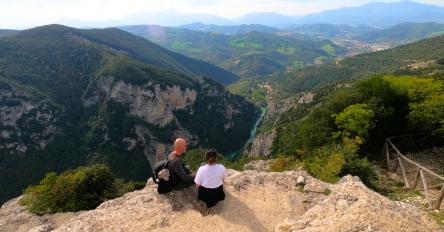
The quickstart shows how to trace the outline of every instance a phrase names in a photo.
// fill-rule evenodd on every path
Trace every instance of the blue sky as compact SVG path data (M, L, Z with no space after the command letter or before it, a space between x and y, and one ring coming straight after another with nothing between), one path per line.
M176 10L182 13L203 13L212 14L228 18L236 18L250 12L276 12L289 15L302 15L325 10L338 8L346 6L357 6L373 1L371 0L0 0L0 28L21 28L52 23L56 23L64 19L76 19L88 21L105 21L118 19L137 12L158 12L170 10ZM413 1L437 5L444 7L444 0L415 0ZM380 2L395 2L400 0L377 0Z

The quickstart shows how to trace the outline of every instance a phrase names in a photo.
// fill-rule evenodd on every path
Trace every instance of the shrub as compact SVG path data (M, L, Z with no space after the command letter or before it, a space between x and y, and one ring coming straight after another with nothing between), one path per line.
M437 59L436 62L436 63L440 65L444 65L444 58L439 58L441 59Z
M47 174L45 178L37 185L28 187L25 191L23 197L19 202L23 205L27 205L30 211L38 214L86 210L92 209L96 207L105 200L118 197L129 191L137 189L143 188L142 183L125 183L123 180L115 178L109 167L101 164L97 164L89 167L80 167L74 170L68 170L59 175L52 172Z
M359 139L345 139L342 144L332 144L323 146L314 150L304 161L304 166L310 174L326 182L335 182L342 176L349 174L359 176L363 182L369 186L374 186L374 182L376 179L376 173L373 165L365 158L360 158L357 151L361 142Z
M339 175L345 162L344 154L341 149L338 145L326 145L321 147L314 150L304 161L304 166L310 174L324 181L329 182L335 182L339 179Z
M270 164L269 171L276 172L280 172L292 170L296 170L297 168L301 167L301 163L300 160L293 156L278 155Z
M202 163L206 163L205 156L206 149L198 148L196 149L192 149L186 152L182 157L182 159L187 166L190 166L191 169L195 171L200 167ZM218 159L218 163L220 160L221 159Z
M431 130L439 128L444 129L444 94L434 94L422 102L418 103L411 103L411 111L408 117L411 125L419 130Z

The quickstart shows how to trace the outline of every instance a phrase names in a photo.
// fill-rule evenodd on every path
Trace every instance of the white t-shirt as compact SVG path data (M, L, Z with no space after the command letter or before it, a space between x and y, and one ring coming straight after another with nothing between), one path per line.
M194 182L206 188L210 188L213 189L218 187L222 185L224 179L227 175L227 171L223 165L221 164L217 164L211 165L207 164L205 165L200 167L197 172L196 175Z

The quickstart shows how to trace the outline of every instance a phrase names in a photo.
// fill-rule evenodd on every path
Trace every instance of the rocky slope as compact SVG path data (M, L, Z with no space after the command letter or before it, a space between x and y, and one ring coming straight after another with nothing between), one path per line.
M160 196L156 193L154 185L150 180L144 189L129 193L120 198L105 202L94 210L72 214L59 214L42 217L29 214L13 200L3 205L0 211L0 230L5 231L226 231L274 231L278 232L295 231L444 231L421 209L406 203L392 201L370 190L355 177L347 176L343 178L336 184L326 184L310 176L302 170L282 173L270 173L253 170L239 172L230 170L225 186L227 195L226 200L211 211L209 215L202 216L202 206L195 201L193 188Z

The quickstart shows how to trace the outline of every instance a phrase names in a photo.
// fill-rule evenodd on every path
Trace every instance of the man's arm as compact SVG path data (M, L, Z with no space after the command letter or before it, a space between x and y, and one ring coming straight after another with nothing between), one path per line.
M181 163L178 159L174 160L173 160L170 165L171 165L171 168L181 180L187 183L194 183L194 176L187 175L187 174L184 169Z
M201 170L203 169L199 168L196 174L194 181L196 183L196 187L199 188L202 184L202 180L201 178L202 174Z

